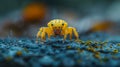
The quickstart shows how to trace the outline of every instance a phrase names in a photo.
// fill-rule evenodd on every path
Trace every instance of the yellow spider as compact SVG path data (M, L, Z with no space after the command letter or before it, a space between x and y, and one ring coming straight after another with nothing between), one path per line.
M65 41L67 37L67 35L71 35L69 36L71 41L72 40L72 36L73 32L76 38L76 40L80 39L78 38L79 36L75 28L73 27L68 27L68 25L66 21L59 19L53 19L55 20L50 20L52 21L48 22L48 25L47 23L48 27L41 27L37 34L37 38L36 42L38 42L38 38L41 38L42 41L45 41L46 37L46 35L47 33L49 40L51 36L61 35L64 36L64 40L62 41Z

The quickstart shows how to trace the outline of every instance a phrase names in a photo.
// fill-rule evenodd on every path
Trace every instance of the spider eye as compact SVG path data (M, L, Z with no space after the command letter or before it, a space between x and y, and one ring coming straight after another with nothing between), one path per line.
M64 23L61 25L64 26Z
M53 24L50 25L53 26Z

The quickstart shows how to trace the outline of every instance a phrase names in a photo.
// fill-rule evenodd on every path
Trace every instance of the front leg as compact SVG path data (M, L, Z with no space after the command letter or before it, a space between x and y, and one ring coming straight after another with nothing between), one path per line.
M36 36L36 42L37 44L40 38L41 32L41 31L39 31Z
M46 39L45 32L42 32L41 35L41 41L45 42Z
M51 36L52 36L49 32L48 34L48 39L49 41Z
M53 31L49 31L51 32L47 32L48 38L49 41L52 35L53 37L54 35Z
M67 37L67 34L64 35L63 43L64 43Z
M70 36L70 40L72 40L72 33L70 33L69 38Z
M78 33L75 28L71 28L73 29L73 32L76 38L76 40L79 40L79 36Z

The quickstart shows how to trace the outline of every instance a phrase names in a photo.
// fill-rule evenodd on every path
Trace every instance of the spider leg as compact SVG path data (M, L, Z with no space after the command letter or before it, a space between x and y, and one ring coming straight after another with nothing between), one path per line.
M79 37L78 33L74 27L72 29L74 34L76 38L77 41L79 38Z
M38 43L39 39L40 39L42 30L44 28L41 27L36 36L36 43Z

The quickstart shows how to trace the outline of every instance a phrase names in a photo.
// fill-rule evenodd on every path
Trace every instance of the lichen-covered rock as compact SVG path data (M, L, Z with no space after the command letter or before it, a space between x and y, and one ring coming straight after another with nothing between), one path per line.
M60 38L55 39L55 38L48 41L43 44L38 43L37 45L34 40L34 37L31 41L31 39L21 38L23 39L18 39L10 38L0 39L0 66L15 66L17 65L21 67L35 67L52 66L56 67L59 66L63 66L67 67L78 66L76 67L83 66L120 66L119 61L120 63L119 57L120 59L120 52L119 54L120 48L119 46L120 42L120 41L116 41L114 40L110 41L106 41L108 36L105 35L106 36L102 38L101 35L104 35L103 33L100 33L99 31L99 35L94 33L93 33L89 35L82 36L82 38L79 38L82 40L74 41L75 40L71 41L68 40L64 43L62 43L62 39ZM99 41L96 41L96 37L97 39ZM81 39L83 38L84 36L84 39ZM7 64L7 65L5 64L6 62ZM92 39L91 37L92 34ZM94 39L95 37L95 41Z

